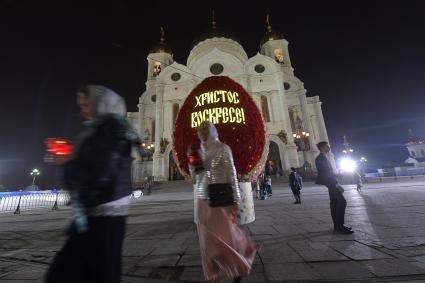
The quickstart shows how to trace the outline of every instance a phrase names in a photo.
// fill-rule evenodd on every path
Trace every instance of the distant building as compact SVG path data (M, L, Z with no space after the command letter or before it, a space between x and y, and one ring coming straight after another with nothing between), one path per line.
M425 166L425 140L422 139L414 136L412 129L409 129L409 138L407 142L406 143L406 147L408 151L409 155L407 159L406 158L405 163L412 164L416 166Z

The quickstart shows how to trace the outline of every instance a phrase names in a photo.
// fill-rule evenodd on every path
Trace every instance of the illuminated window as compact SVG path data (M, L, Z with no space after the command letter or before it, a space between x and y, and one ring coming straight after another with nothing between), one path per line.
M282 51L282 49L278 48L277 47L274 51L275 59L278 63L284 63L284 59Z
M173 106L173 117L172 124L173 130L175 125L175 124L179 110L179 105L178 103L174 103Z
M267 97L265 96L261 96L261 107L264 121L266 122L270 122L270 117L269 113Z
M155 140L155 120L152 120L151 126L152 128L151 127L152 139L153 143Z
M161 63L156 61L155 61L153 71L153 76L155 77L159 75L161 71Z

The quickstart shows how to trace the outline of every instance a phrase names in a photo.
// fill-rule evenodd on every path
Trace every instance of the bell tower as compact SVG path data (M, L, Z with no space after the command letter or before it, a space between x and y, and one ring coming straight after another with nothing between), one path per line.
M266 24L266 32L261 41L260 46L260 53L264 55L274 59L278 64L280 64L284 72L289 74L294 75L289 54L288 46L289 42L285 39L281 33L276 31L271 27L270 17L267 13L265 22Z
M173 53L172 51L165 42L165 32L163 27L160 27L160 39L159 43L155 44L150 50L147 58L148 62L147 83L147 89L154 86L156 79L160 74L163 69L173 63Z

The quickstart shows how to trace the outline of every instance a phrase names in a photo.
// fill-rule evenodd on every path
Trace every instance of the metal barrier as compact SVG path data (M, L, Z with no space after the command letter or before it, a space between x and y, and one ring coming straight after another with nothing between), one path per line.
M18 192L0 192L0 213L12 212L15 214L20 214L22 211L26 211L36 209L46 209L57 210L61 207L69 205L70 201L70 196L69 192L65 191L56 191L53 190L49 191L40 191ZM135 189L129 197L131 199L135 199L143 196L143 192ZM149 186L149 192L152 184L145 183Z
M142 194L147 194L147 195L151 194L153 186L154 186L154 177L152 176L148 176L150 177L146 177L145 181L135 183L134 186L135 188L142 191L144 193Z
M66 206L70 201L70 196L68 192L64 191L33 191L29 192L14 192L0 193L0 213L5 212L14 212L14 214L19 214L23 211L45 208L55 210L59 209L60 206Z
M364 182L367 183L389 182L404 181L414 180L415 181L425 181L425 175L414 175L410 176L386 176L368 177L364 178Z

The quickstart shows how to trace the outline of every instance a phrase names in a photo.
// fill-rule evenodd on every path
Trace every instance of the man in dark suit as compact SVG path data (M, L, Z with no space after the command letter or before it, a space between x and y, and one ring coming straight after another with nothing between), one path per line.
M346 206L346 200L343 195L344 189L339 185L335 174L331 164L326 156L330 149L328 142L322 141L317 144L318 149L320 150L320 154L316 158L315 162L318 173L316 184L323 185L327 187L329 192L330 200L330 206L331 214L334 225L334 230L339 233L348 234L352 234L353 232L350 227L344 226L344 218Z

